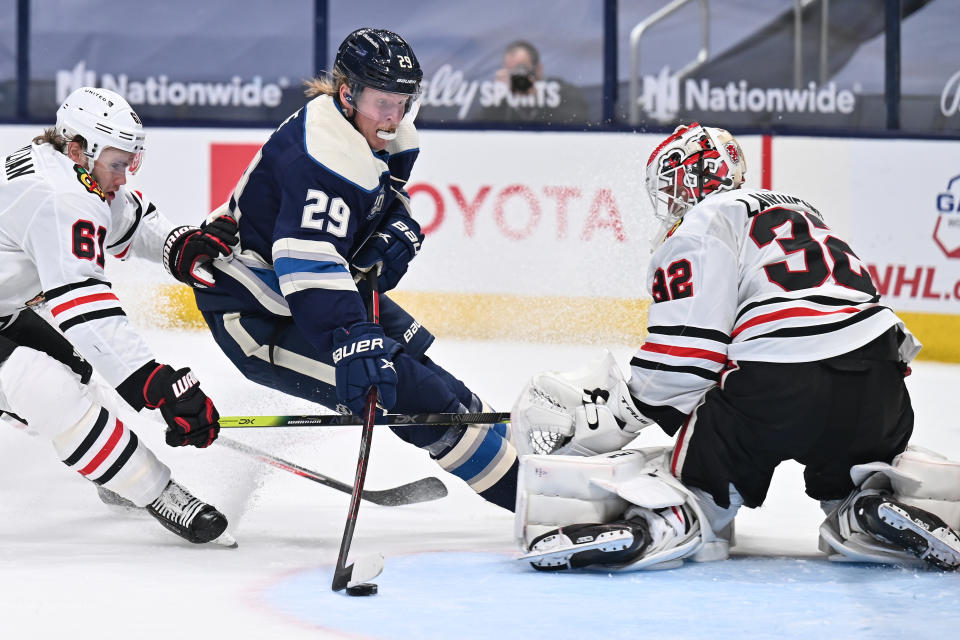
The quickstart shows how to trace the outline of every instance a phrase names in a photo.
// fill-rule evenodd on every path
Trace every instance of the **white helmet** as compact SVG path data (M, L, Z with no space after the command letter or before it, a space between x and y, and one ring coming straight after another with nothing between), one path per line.
M81 87L71 93L57 111L56 126L56 133L69 140L78 135L83 137L87 142L87 148L83 153L95 162L105 147L112 147L135 154L128 169L132 173L136 173L142 163L144 149L145 135L141 121L125 99L115 92L101 88Z
M654 215L664 223L660 239L670 231L689 209L711 193L739 188L743 182L746 171L745 157L739 144L729 132L723 129L702 126L695 122L688 125L681 125L653 151L648 161L646 171L646 188L654 208Z

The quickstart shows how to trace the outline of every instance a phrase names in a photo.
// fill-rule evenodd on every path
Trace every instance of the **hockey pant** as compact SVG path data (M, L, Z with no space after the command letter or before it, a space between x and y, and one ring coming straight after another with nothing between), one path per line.
M37 350L43 346L33 333L38 349L20 345L9 338L5 329L0 335L0 410L14 414L27 424L29 431L51 439L58 456L65 464L96 484L101 485L140 506L148 505L160 494L170 478L170 471L137 436L116 417L95 401L78 374L65 364L48 354L51 349ZM46 341L60 340L69 344L56 330L46 325L52 333L43 336ZM38 316L35 322L44 322Z
M203 315L217 343L246 378L270 388L318 403L332 410L337 410L335 372L331 351L319 352L307 339L290 317L254 312L219 312L204 311ZM447 471L459 477L486 500L513 511L516 496L517 454L507 435L506 424L461 426L444 429L403 426L390 428L403 440L425 450ZM386 334L404 346L394 359L398 380L397 401L392 411L398 413L469 412L485 410L481 401L458 379L430 359L425 353L434 337L398 305L382 295L379 318Z

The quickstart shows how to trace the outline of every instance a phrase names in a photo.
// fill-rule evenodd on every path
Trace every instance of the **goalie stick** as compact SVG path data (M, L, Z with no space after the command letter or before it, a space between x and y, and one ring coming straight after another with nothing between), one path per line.
M381 490L363 490L361 494L362 499L383 506L398 506L435 500L445 497L448 492L446 487L438 478L430 476L403 485ZM298 465L263 451L253 446L221 436L216 441L216 442L278 468L348 494L352 494L352 486L331 477Z
M221 428L298 427L324 427L359 426L363 424L358 416L351 415L329 414L330 415L270 416L220 416L219 421ZM375 419L375 426L451 426L465 424L493 424L510 421L510 414L506 412L486 412L482 413L433 413L411 414L385 414Z

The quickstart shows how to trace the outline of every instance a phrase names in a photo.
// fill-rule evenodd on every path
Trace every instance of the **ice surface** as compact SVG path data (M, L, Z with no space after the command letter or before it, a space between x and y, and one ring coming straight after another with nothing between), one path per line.
M166 448L158 416L123 416L193 493L225 510L241 547L235 550L185 544L145 516L115 511L101 503L91 485L59 463L49 443L9 428L0 429L0 626L4 638L391 638L704 638L901 637L918 633L954 638L960 625L960 575L826 562L816 550L819 507L803 495L800 468L790 462L779 467L765 507L740 514L733 560L660 572L624 574L540 574L515 560L511 516L477 497L460 481L443 473L427 456L381 429L374 438L367 488L381 489L428 475L442 476L451 494L440 501L400 507L361 506L352 554L385 553L387 566L378 580L380 595L356 599L328 590L349 500L346 495L215 446L205 451ZM597 351L597 347L439 341L430 353L501 410L507 410L524 379L542 368L567 368ZM285 414L318 411L314 405L266 390L244 380L204 333L151 331L145 334L162 360L192 367L223 414ZM908 380L918 416L914 442L960 459L960 366L920 362ZM230 431L229 435L312 469L351 483L360 433L355 429L303 429ZM647 432L637 444L666 444L665 436ZM618 346L613 353L625 364L632 348Z

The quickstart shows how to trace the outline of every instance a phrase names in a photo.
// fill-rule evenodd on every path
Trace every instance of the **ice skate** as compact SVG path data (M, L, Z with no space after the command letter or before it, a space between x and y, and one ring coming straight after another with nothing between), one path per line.
M192 543L199 544L215 541L226 546L236 546L235 540L226 532L227 518L214 507L198 499L171 479L163 492L146 508L164 527Z
M528 553L520 558L530 560L531 566L540 571L557 571L594 566L611 566L627 564L641 555L650 543L648 524L640 518L606 524L591 523L570 525L553 530L539 536L531 542Z
M883 541L903 548L934 567L944 570L956 570L960 565L960 537L936 515L919 508L896 501L891 496L879 493L868 493L856 499L854 506L854 515L859 526L867 533Z

